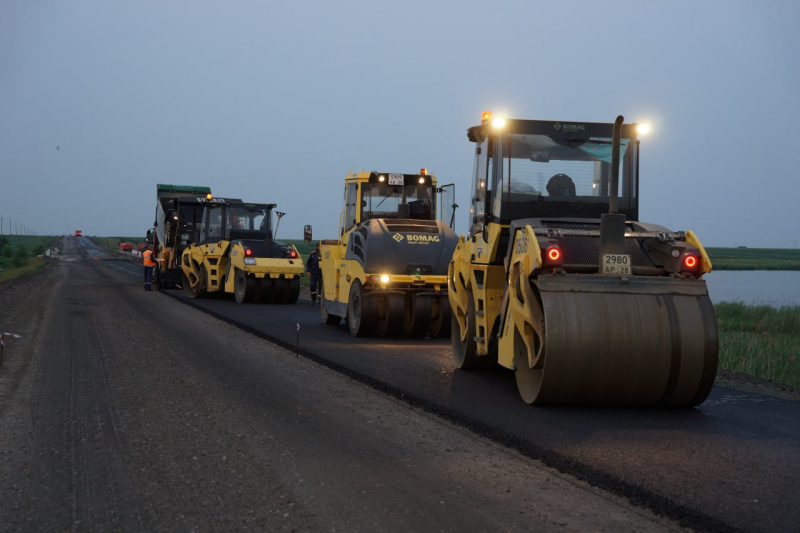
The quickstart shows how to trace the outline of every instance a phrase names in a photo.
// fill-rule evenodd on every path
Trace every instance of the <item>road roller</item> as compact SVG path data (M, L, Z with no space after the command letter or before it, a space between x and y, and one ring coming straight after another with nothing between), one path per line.
M515 372L518 393L526 403L540 405L697 406L707 398L715 380L718 362L718 334L716 318L703 276L711 271L711 261L693 231L673 231L663 226L639 221L639 139L644 125L626 124L621 116L614 123L599 123L506 119L484 113L480 124L468 129L468 137L475 147L468 234L460 237L448 269L452 351L457 369L481 369L496 363Z
M438 186L437 177L422 169L418 173L368 172L350 172L345 177L344 207L339 220L339 238L320 240L320 264L323 286L320 310L323 323L337 325L344 317L352 336L449 337L452 322L447 291L447 270L459 237L452 228L454 208L454 184Z
M275 239L272 220L276 204L244 202L240 199L214 198L210 195L196 200L203 208L200 217L190 230L191 220L175 220L181 232L194 233L195 240L187 244L180 255L180 266L182 270L182 287L187 297L196 298L214 294L232 294L238 303L296 303L300 290L300 279L305 269L303 261L295 246ZM278 222L284 213L276 211Z

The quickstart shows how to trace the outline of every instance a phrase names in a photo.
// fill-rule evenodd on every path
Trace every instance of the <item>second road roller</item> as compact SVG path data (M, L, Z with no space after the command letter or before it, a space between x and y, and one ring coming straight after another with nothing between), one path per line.
M449 337L451 323L449 303L447 296L447 269L458 239L450 224L436 218L437 214L452 222L452 217L437 207L437 197L453 198L454 185L437 186L437 178L422 168L418 174L375 172L349 173L345 178L344 209L340 215L339 238L320 241L320 251L323 288L320 309L322 321L327 324L338 324L344 316L352 336L372 336ZM450 201L451 214L456 206Z
M707 398L716 377L718 361L718 332L716 318L703 276L711 271L711 261L693 231L673 231L663 226L639 221L639 136L637 124L625 124L621 116L613 123L597 123L493 118L487 111L479 124L467 130L475 148L468 235L461 237L451 260L448 276L453 355L457 368L474 370L495 362L515 372L518 391L525 403L642 406L697 406Z

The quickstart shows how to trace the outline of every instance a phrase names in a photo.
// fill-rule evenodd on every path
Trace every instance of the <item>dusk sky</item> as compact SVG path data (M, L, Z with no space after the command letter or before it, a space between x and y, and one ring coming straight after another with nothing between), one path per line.
M275 203L285 213L277 238L301 239L303 224L313 224L315 239L336 237L345 174L351 170L415 173L424 166L443 183L456 183L458 232L465 233L474 150L465 133L485 109L510 118L611 122L620 114L629 122L650 122L652 132L642 139L640 219L676 230L693 229L706 246L799 247L800 177L786 148L800 119L800 1L571 1L305 1L50 1L4 0L0 4L0 213L3 234L24 228L38 234L63 234L82 228L84 235L142 237L154 220L156 183L209 185L216 196Z

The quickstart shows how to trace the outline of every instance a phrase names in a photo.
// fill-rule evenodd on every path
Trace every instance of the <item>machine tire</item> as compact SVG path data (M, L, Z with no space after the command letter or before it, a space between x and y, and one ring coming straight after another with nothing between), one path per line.
M472 291L467 291L467 302L466 323L467 329L464 342L461 339L461 331L458 322L453 312L450 319L452 332L451 338L454 362L457 368L465 370L474 370L487 367L487 363L488 357L477 357L477 346L474 338L476 334L475 313L475 306Z
M299 276L295 278L283 280L285 281L285 287L282 302L288 304L292 304L296 303L299 297L300 289L300 283Z
M404 320L404 315L406 300L402 295L396 294L383 295L384 314L376 321L375 335L382 337L387 336L392 337L397 336L402 332Z
M329 313L324 295L324 290L320 295L320 313L321 319L324 324L333 325L337 325L342 321L340 316Z
M377 314L374 298L366 298L366 292L359 280L355 280L351 286L349 294L347 322L351 335L358 337L372 336L375 332L375 325Z
M277 284L275 279L267 276L258 280L258 301L262 303L275 303L280 297Z
M430 324L432 305L431 298L425 297L419 297L415 298L413 294L406 297L403 320L403 333L406 337L415 338L423 338L430 328Z
M438 306L436 318L432 319L430 325L430 338L445 338L451 336L451 317L452 313L448 297L446 296L439 296L436 300Z
M238 303L248 303L253 301L256 291L256 280L252 277L248 276L243 270L237 270L235 274L234 285L234 292L235 298Z

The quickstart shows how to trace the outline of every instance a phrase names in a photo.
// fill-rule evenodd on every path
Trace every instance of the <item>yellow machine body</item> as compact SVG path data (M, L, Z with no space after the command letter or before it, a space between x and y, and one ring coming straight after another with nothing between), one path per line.
M340 215L339 238L320 241L320 267L322 271L323 286L320 310L323 323L338 324L344 317L353 336L448 336L451 323L449 303L447 297L447 269L457 238L451 227L437 219L437 179L424 172L417 174L405 174L372 172L350 173L345 177L345 208Z
M271 228L271 212L276 204L249 204L239 200L217 199L208 203L203 218L200 242L191 244L184 249L181 258L181 266L183 273L183 288L186 294L192 298L215 293L233 294L237 302L295 303L299 295L299 281L305 270L305 264L294 246L274 240Z
M514 120L497 130L487 123L470 129L469 136L477 145L470 235L460 238L449 267L449 295L452 311L452 340L455 365L463 369L482 368L495 363L515 371L518 390L525 403L657 406L693 406L703 402L712 388L718 363L718 336L716 320L703 275L711 271L711 262L694 232L673 232L661 226L638 222L638 144L633 127L621 128L627 140L619 166L621 175L618 179L608 166L615 163L610 150L614 125ZM615 178L621 185L619 193L603 194ZM613 209L618 194L624 213L605 213ZM562 191L552 184L574 181L579 182ZM548 183L546 169L556 173ZM574 177L567 177L563 169L570 169Z

